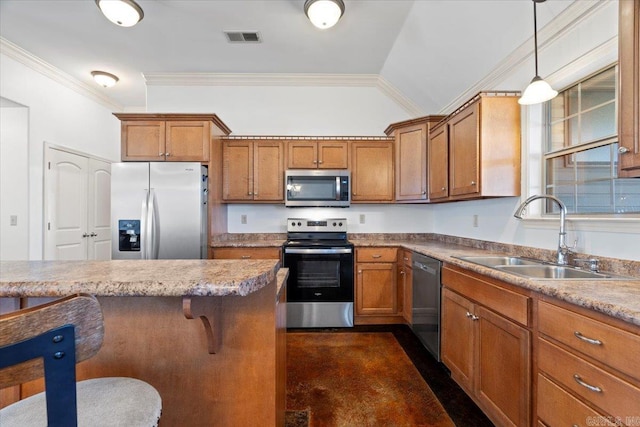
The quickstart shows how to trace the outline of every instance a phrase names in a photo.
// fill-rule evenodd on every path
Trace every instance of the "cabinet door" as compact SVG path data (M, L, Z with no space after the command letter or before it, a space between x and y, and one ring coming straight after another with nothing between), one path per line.
M449 174L448 169L449 157L448 146L449 148L448 137L448 125L444 124L430 133L428 144L428 186L429 200L444 199L449 196L448 187L448 180Z
M348 169L348 145L346 141L319 141L317 147L318 168L323 169Z
M468 300L446 288L443 288L442 299L441 338L441 355L443 363L451 370L452 377L468 392L472 392L474 353L474 323L470 317L474 310L474 305Z
M284 201L284 147L282 141L255 141L253 150L254 160L253 162L254 166L253 174L254 179L253 192L253 199L261 201Z
M370 141L354 141L351 146L352 190L352 202L384 202L393 200L393 147L390 142Z
M640 0L619 1L619 69L620 75L619 110L619 143L620 149L619 169L621 177L640 177L640 81L638 77L640 73Z
M254 160L253 151L253 141L225 141L223 145L223 199L229 201L242 201L253 200L253 164Z
M355 299L356 303L356 315L385 315L397 313L396 263L357 263L357 270L356 293Z
M165 121L121 121L121 159L124 161L164 161L165 157Z
M492 420L501 420L496 424L518 426L529 426L531 377L530 370L530 332L510 321L480 306L476 306L475 315L473 322L477 328L477 360L475 372L475 394L481 404Z
M210 135L211 135L210 122L204 121L166 121L166 151L165 155L167 161L188 161L209 162L209 157Z
M427 155L426 136L427 130L426 125L422 124L399 129L396 134L396 168L395 172L396 194L396 200L400 201L415 200L426 200L427 190Z
M287 155L287 168L292 169L313 169L317 168L318 164L317 141L303 140L301 141L289 141L287 144L288 157Z
M449 194L453 196L472 195L479 192L479 143L479 103L476 102L453 117L449 121Z

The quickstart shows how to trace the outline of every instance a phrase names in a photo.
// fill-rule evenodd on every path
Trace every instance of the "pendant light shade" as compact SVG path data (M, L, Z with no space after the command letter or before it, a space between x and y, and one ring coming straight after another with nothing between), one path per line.
M313 25L320 29L327 29L335 25L344 13L345 9L344 1L340 0L306 0L304 7L305 13Z
M129 27L133 26L143 19L144 15L142 8L133 0L95 0L95 2L107 19L119 26Z
M92 71L91 73L94 79L97 83L105 88L114 86L119 80L119 78L113 74L101 71Z
M544 2L546 0L533 0L534 12L534 47L535 69L535 76L527 87L518 101L520 105L531 105L545 102L557 96L558 92L551 88L551 86L540 77L538 73L538 62L537 39L537 24L536 3Z

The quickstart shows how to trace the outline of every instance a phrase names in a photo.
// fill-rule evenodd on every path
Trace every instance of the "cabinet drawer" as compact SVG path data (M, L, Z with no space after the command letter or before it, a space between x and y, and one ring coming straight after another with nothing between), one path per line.
M523 325L529 326L529 310L531 298L494 285L463 273L446 268L442 269L442 284L493 310L494 311Z
M555 380L559 384L611 415L623 418L640 415L640 389L629 383L603 370L543 339L539 339L539 352L538 356L539 362L539 369ZM590 390L588 386L597 387L599 390Z
M397 248L382 247L384 248L360 248L356 250L356 258L357 262L397 262Z
M213 258L216 259L280 259L280 248L215 248L213 251Z
M634 378L640 379L640 336L628 332L545 302L539 301L539 310L538 323L540 333L544 334L562 343Z
M537 400L537 417L548 426L586 426L590 425L607 426L615 426L603 416L568 393L549 379L539 373L538 377Z

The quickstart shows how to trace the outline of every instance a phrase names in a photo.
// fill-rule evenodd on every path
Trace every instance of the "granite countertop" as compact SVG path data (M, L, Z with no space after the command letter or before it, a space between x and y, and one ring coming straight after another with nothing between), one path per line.
M236 234L223 234L215 236L209 247L216 248L233 248L238 247L242 248L247 247L281 247L287 239L286 233L240 233Z
M64 296L76 293L87 293L102 296L245 296L264 287L276 278L280 265L278 260L115 260L111 261L0 261L0 297L43 296ZM284 282L281 274L279 282Z
M400 247L438 259L446 263L455 265L533 291L584 307L636 325L640 326L640 275L637 262L630 262L619 261L622 265L629 267L623 271L615 271L616 274L630 275L630 269L637 274L630 280L617 280L613 279L601 280L551 280L526 278L455 258L461 256L509 255L528 256L533 258L544 259L536 249L530 249L530 253L517 253L495 250L490 244L480 248L434 240L419 241L411 240L391 240L375 238L371 239L350 239L356 247L393 246Z

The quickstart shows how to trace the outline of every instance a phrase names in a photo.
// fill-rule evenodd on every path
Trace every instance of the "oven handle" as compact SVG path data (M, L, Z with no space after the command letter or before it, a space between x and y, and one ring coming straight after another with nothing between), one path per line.
M323 249L317 248L285 248L284 252L288 254L349 254L353 252L352 248L321 248Z

